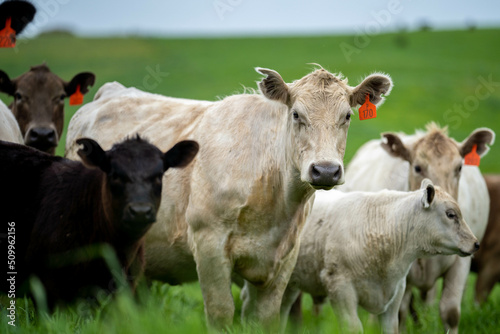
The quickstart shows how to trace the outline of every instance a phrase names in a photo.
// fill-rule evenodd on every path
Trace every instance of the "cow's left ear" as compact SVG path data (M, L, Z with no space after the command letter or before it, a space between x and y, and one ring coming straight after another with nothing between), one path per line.
M382 140L381 145L384 150L394 157L400 158L407 161L411 163L411 157L410 152L404 144L398 135L394 133L382 133Z
M0 91L12 96L15 94L16 89L16 85L9 77L4 71L0 70Z
M489 147L486 145L493 145L495 137L495 133L491 129L485 128L480 128L473 131L463 142L459 144L459 149L463 158L467 154L471 152L474 145L478 145L476 151L478 155L483 156L489 151Z
M261 74L267 76L258 83L259 88L263 95L271 100L274 100L282 103L288 105L290 104L290 96L288 86L282 78L279 73L273 70L264 68L255 68L256 71Z
M92 139L86 138L81 138L76 140L76 143L84 146L76 152L87 167L98 167L107 174L110 170L110 164L109 159L105 152L97 142Z
M435 189L433 184L431 180L430 180L426 178L422 180L421 187L424 191L423 190L423 195L421 199L421 202L423 206L423 208L429 208L432 203L433 200L435 195Z
M351 107L357 107L361 105L365 102L366 96L368 93L369 95L370 102L378 106L382 104L385 99L381 95L389 95L393 85L391 78L387 75L378 73L375 73L368 76L364 79L362 83L352 89L350 99L350 103Z
M194 158L198 152L199 148L198 142L187 140L178 143L168 151L164 154L163 158L164 164L164 170L165 172L168 168L175 167L179 168L187 166Z
M90 72L83 72L76 75L72 78L70 82L64 82L64 88L67 95L68 96L72 95L75 92L78 85L80 86L80 91L82 94L86 94L91 86L93 86L95 82L95 75Z

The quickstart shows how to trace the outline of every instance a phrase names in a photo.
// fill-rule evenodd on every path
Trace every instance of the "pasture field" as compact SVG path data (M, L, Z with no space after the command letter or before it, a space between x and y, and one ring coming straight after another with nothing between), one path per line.
M30 40L19 40L17 49L0 49L0 68L14 78L28 70L30 66L44 62L65 81L82 71L93 71L97 76L96 84L85 97L85 102L91 101L98 88L107 81L118 81L127 86L141 87L150 92L178 97L212 100L243 91L245 87L256 88L255 82L262 78L252 68L259 66L277 70L287 82L301 78L314 68L307 63L317 63L333 72L343 72L353 87L366 75L376 71L388 73L394 81L394 88L374 120L359 121L356 116L351 124L345 159L346 164L359 147L369 139L378 138L383 131L400 131L411 132L431 121L450 126L450 135L461 142L475 128L488 127L500 134L500 30L403 32L364 37L360 36L193 39L127 38L81 38L64 35L46 35ZM138 305L124 292L112 300L105 300L95 310L83 305L58 311L52 316L35 314L30 300L17 299L16 327L8 326L5 308L10 300L5 296L0 296L0 333L206 333L200 288L196 283L173 287L155 282L150 289L140 289ZM500 290L498 285L482 309L473 305L473 284L476 277L471 274L462 306L461 333L500 333ZM319 317L311 316L311 298L304 297L304 333L338 333L331 307L324 307ZM437 302L429 308L417 303L421 316L421 325L415 326L408 320L408 333L443 333ZM488 173L500 173L499 142L481 162L481 171ZM244 326L236 325L230 333L265 333L262 329L249 324ZM66 103L66 128L71 117L79 108ZM241 307L238 288L234 287L234 298L237 306L235 318L239 318ZM379 333L376 323L365 327L365 333ZM64 155L65 132L57 150L58 155ZM367 313L361 312L364 325L370 321ZM2 93L0 98L8 104L13 100ZM346 57L341 48L353 51Z

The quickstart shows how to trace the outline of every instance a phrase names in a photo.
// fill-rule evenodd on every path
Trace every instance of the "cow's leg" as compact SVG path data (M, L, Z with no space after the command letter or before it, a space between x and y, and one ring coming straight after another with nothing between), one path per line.
M270 331L275 332L280 325L279 321L282 299L297 260L299 245L296 245L285 260L279 272L275 274L274 280L264 287L257 287L246 281L241 294L243 299L242 316L245 320L256 320Z
M405 295L406 287L406 278L403 278L397 286L396 294L391 304L387 308L386 312L382 313L379 317L384 333L398 333L398 314L400 306L402 300Z
M466 283L467 277L470 269L471 257L457 257L454 263L446 273L443 280L443 289L440 304L440 313L442 321L446 331L451 334L458 333L458 326L460 318L461 306L461 302Z
M204 233L201 231L193 235L195 244L193 252L196 263L197 271L204 301L205 314L209 325L215 328L226 328L232 324L235 308L231 290L231 282L232 264L225 250L225 244L219 241L224 237L211 231Z
M327 290L328 297L340 324L342 334L347 330L351 333L363 333L363 328L357 312L358 304L358 300L357 293L353 285L348 282L349 281L340 282L327 270L323 270L321 274L321 279Z
M486 262L478 271L477 280L475 286L475 301L480 304L484 303L487 299L491 291L500 278L500 267L497 266L496 263L490 263Z
M398 314L399 322L399 331L403 334L406 330L406 320L408 316L408 315L411 311L412 295L412 287L411 285L407 285L402 299L399 308L399 316Z
M284 293L281 305L280 317L281 327L281 332L285 331L289 315L295 326L295 327L299 327L301 322L302 315L301 304L302 295L299 289L295 289L288 286Z

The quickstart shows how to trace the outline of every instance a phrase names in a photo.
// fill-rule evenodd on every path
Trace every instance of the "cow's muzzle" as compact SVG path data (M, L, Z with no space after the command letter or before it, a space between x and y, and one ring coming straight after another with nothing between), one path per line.
M342 166L341 165L329 162L323 162L310 165L309 172L311 180L311 186L317 189L330 189L336 185L340 184L343 174Z
M57 146L57 135L54 129L47 127L37 127L29 130L25 138L25 144L28 146L33 147L39 150L44 152L48 152L53 150L53 148Z

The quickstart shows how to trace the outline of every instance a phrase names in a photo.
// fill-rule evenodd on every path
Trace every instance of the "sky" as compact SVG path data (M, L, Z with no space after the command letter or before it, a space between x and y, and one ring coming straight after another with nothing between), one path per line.
M410 30L418 29L424 22L435 29L451 29L462 28L472 25L479 27L500 27L500 1L496 0L380 0L341 1L335 0L309 0L305 1L283 0L143 0L139 1L123 0L31 0L38 11L33 22L26 28L25 37L32 37L42 32L58 29L67 29L78 35L85 36L133 35L178 37L231 36L314 35L319 34L374 33L397 30L402 28Z

